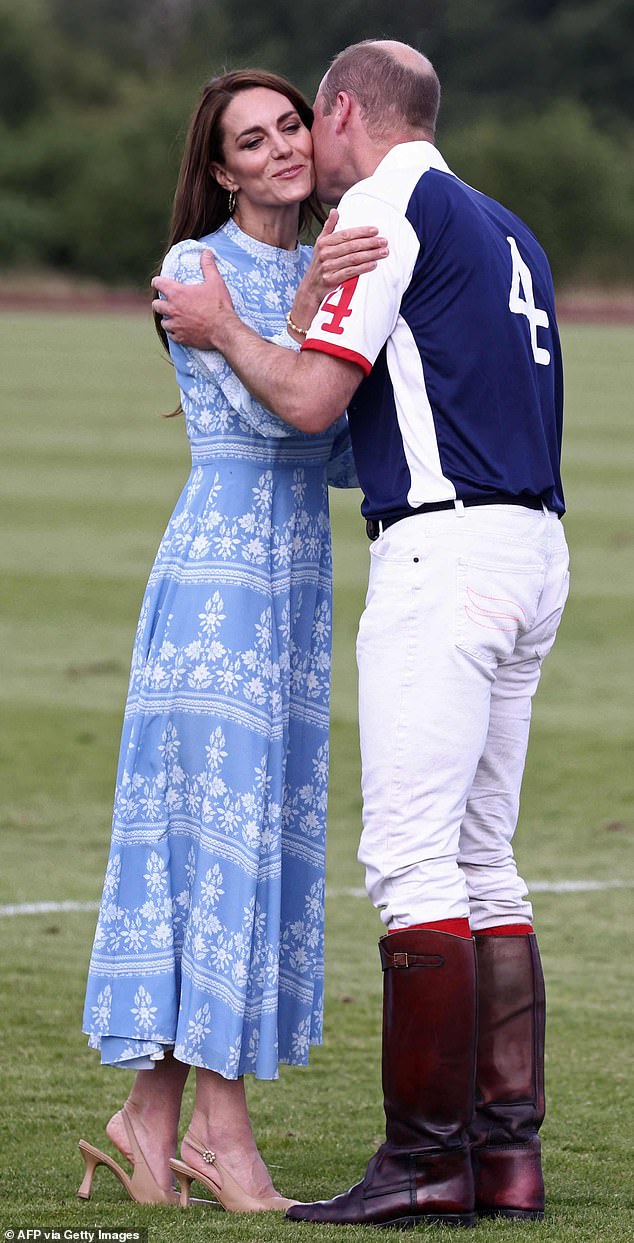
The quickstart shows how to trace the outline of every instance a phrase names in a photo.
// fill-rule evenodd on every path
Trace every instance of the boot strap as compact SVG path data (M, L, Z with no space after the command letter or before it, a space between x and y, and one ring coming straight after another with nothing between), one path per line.
M384 950L382 957L382 968L384 971L390 968L401 969L406 969L414 966L432 968L438 968L443 966L445 961L444 956L429 954L425 955L417 954L401 951L395 951L392 955L388 956L388 951Z

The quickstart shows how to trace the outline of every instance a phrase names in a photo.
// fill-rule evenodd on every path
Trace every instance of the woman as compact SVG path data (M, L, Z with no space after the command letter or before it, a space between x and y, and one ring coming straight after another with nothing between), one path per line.
M326 483L354 484L345 422L312 438L295 432L251 399L220 356L170 344L192 449L192 472L166 531L149 581L137 632L119 766L111 849L89 975L83 1027L105 1063L138 1071L129 1099L106 1127L108 1138L134 1165L131 1181L106 1154L80 1141L87 1172L78 1194L88 1199L95 1165L109 1164L136 1200L175 1203L171 1170L179 1174L183 1204L196 1177L229 1209L253 1211L289 1205L275 1190L255 1144L245 1100L243 1075L277 1078L279 1062L306 1064L310 1045L320 1042L323 1004L323 911L327 776L331 564ZM299 92L275 74L243 71L218 77L206 87L191 124L178 185L164 274L186 282L201 280L200 253L211 247L240 315L261 334L293 348L326 292L348 276L369 270L384 251L374 229L360 230L350 243L332 237L333 220L325 227L314 257L297 243L298 230L321 217L313 189L311 110ZM182 1144L183 1162L174 1161L182 1092L190 1065L197 1067L195 1110Z

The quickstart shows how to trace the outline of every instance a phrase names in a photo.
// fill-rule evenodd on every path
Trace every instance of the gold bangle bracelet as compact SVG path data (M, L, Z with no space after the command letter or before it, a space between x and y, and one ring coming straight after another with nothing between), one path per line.
M306 337L308 333L308 329L300 327L294 323L291 317L291 312L289 311L286 315L286 321L289 328L296 333L302 337Z

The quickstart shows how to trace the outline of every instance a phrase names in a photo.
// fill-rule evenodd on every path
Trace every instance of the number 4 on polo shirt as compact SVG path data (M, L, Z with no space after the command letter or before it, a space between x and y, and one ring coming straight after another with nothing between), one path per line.
M529 321L532 351L536 363L549 366L551 359L549 351L537 345L537 328L550 326L546 310L536 308L534 297L532 276L529 268L521 256L515 239L511 236L507 236L512 258L512 278L509 299L509 308L513 313L525 315ZM524 296L520 295L520 288Z
M321 305L320 312L328 312L332 315L332 319L321 324L322 331L341 336L344 330L342 324L345 319L351 315L351 302L358 283L359 277L357 276L349 279L331 293Z

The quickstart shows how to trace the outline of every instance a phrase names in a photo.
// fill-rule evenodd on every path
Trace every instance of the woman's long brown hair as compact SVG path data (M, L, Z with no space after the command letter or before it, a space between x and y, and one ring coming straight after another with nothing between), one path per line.
M223 74L214 78L203 88L198 106L190 123L176 189L166 252L178 242L190 238L196 239L217 231L230 217L228 193L217 182L211 171L211 164L224 164L222 120L227 107L239 92L256 88L266 88L286 96L307 128L312 128L314 112L301 92L281 76L260 69L244 69ZM309 197L299 205L299 230L308 233L315 224L323 224L326 216L314 190ZM162 316L155 312L154 317L156 328L164 346L168 349L168 339L162 324Z

